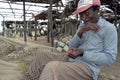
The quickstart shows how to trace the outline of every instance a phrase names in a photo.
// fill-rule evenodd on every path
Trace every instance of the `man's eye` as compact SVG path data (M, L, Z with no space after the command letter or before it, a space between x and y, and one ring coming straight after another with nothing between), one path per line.
M88 16L89 14L89 12L85 12L85 15Z

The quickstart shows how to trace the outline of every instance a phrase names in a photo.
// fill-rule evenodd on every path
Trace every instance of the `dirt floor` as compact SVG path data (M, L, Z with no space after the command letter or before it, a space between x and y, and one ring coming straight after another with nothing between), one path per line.
M28 66L26 64L30 63L33 57L35 52L38 47L42 49L47 49L48 51L48 49L52 50L53 48L50 47L50 43L47 43L47 38L46 36L42 36L37 39L37 41L34 40L34 38L30 39L32 38L27 38L27 42L24 42L23 36L22 38L17 37L15 38L3 38L1 35L0 37L0 45L1 43L0 48L0 80L25 80L24 76L24 72L28 69ZM118 54L116 63L111 66L104 66L100 67L102 68L102 73L101 71L99 80L120 80L120 56L119 52Z

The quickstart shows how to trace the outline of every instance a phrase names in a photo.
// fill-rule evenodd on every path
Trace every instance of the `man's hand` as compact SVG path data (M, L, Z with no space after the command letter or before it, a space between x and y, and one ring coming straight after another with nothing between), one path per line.
M91 30L95 32L98 31L99 27L96 23L87 22L85 26L85 27L89 27L90 29Z
M70 48L68 51L68 56L74 59L79 56L83 56L84 51L81 50L77 48Z
M79 30L81 31L78 32L78 36L81 38L83 33L87 32L87 31L91 30L95 32L98 31L99 27L96 23L87 22L85 26Z

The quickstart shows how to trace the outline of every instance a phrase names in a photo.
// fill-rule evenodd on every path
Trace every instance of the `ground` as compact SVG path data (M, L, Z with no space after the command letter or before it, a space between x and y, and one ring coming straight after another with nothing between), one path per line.
M52 50L53 48L50 47L50 43L47 43L47 38L46 36L42 36L37 39L37 41L34 40L34 38L30 39L32 38L27 38L27 42L24 42L23 36L22 38L17 37L15 38L5 38L1 36L0 37L0 45L1 43L0 48L0 80L25 80L24 77L24 73L28 68L27 64L31 61L35 52L38 47L42 49L44 49L48 50L48 49ZM117 61L111 66L102 66L102 72L101 72L99 80L120 80L120 68L119 70L120 64L120 55L118 51Z

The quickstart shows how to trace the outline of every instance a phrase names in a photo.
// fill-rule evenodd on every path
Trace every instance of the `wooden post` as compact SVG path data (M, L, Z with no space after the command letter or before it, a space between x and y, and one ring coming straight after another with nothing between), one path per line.
M24 23L24 41L27 42L26 33L27 28L26 25L26 21L25 8L25 0L23 0L23 11Z
M3 36L5 36L5 26L4 25L5 25L4 21L5 23L4 19L5 21L5 16L3 16L3 32Z
M50 8L48 8L48 12L47 15L48 13L47 19L48 17L48 23L47 26L48 24L47 35L47 41L49 44L50 40Z
M117 6L118 8L117 0L113 0L113 4L112 2L114 10L115 20L114 24L117 28Z
M37 40L37 20L35 18L35 40Z
M51 42L51 46L53 47L54 43L53 40L54 42L53 37L53 26L52 13L52 0L49 0L50 7L48 9L48 43L50 38Z
M47 27L48 25L47 32L47 41L49 44L50 40L50 34L49 36L50 30L50 24L49 19L49 15L48 16L48 22ZM49 14L49 12L47 13Z
M117 4L116 0L113 1L115 2L114 5L115 13L114 11L115 14L115 26L117 26Z
M52 12L52 0L49 0L50 4L50 13L49 11L50 15L50 24L51 22L50 26L50 30L51 34L50 32L51 38L51 46L53 47L54 46L54 42L53 33L53 21L52 17L53 19Z

